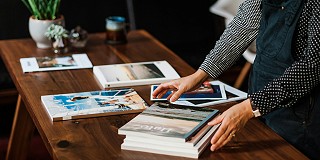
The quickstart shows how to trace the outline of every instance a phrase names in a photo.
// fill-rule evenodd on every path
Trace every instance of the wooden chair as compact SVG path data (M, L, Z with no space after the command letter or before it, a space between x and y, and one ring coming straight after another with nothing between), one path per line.
M244 2L244 0L218 0L217 2L213 4L210 8L210 12L225 18L225 24L227 25L231 22L233 18L236 14L238 10L240 4ZM255 57L256 48L255 45L256 45L255 41L254 41L243 54L243 56L246 60L247 61L241 70L240 73L235 82L234 85L235 88L240 88L248 74L254 61Z

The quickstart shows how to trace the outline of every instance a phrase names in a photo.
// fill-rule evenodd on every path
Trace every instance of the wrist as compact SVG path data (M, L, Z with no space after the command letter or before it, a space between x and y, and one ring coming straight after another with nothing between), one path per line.
M252 113L253 117L257 117L261 116L261 114L258 107L254 104L251 98L249 98L250 103L252 111Z
M248 99L243 102L245 105L246 116L247 114L250 119L254 117L251 105L251 103L250 99Z
M199 69L194 73L193 74L194 76L196 81L200 82L201 84L203 82L209 77L207 73L204 71L200 69Z

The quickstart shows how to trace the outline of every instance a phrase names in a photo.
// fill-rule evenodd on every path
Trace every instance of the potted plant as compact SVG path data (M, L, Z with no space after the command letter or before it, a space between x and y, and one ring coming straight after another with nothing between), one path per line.
M46 32L45 31L45 36L52 41L52 45L55 53L64 53L68 51L68 38L69 34L68 30L66 30L63 26L56 24L51 24L48 28Z
M64 17L59 13L60 4L61 0L22 0L22 1L31 13L32 14L29 19L29 31L31 36L36 43L37 47L40 48L49 48L53 47L51 42L44 34L47 30L48 27L52 24L58 24L63 26L65 25L64 21Z

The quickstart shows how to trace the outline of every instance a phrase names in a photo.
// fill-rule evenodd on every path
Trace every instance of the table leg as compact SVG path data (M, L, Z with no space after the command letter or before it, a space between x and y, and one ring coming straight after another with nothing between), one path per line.
M21 99L21 96L19 95L17 100L16 109L13 122L11 133L8 145L7 153L6 158L7 160L16 159L26 159L28 151L35 127L35 126L26 108L26 107Z

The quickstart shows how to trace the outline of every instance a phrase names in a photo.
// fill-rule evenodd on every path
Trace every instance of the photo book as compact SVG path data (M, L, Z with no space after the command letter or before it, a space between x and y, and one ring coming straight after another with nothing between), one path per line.
M81 54L73 54L69 56L51 56L39 57L21 58L20 61L22 67L23 73L27 72L46 71L60 70L75 69L92 68L93 66L87 55L88 54L83 53Z
M193 91L187 92L182 94L178 100L178 101L185 100L225 100L226 98L226 94L224 86L221 84L211 84L210 82L206 81L200 87ZM153 98L152 93L153 95L154 90L160 85L152 85L151 88L151 93L150 100L155 101L167 101L167 97L173 92L171 91L169 91L164 94L161 98Z
M202 107L214 105L224 103L235 101L243 100L247 98L247 93L233 87L218 80L214 80L216 81L211 81L209 82L213 85L222 85L224 89L226 95L226 99L214 100L179 100L171 103L173 103L174 104L192 106L197 107Z
M126 136L121 146L121 149L155 153L186 157L197 158L209 143L211 138L218 127L218 125L214 126L209 126L206 124L219 114L219 110L216 109L203 107L204 108L177 105L159 102L156 102L134 118L118 130L118 134Z
M141 112L149 106L147 104L134 89L130 88L122 88L124 89L119 89L99 91L84 92L64 94L49 95L41 96L41 100L47 112L52 120L53 121L65 120L83 118L95 117L112 115L134 113Z
M131 86L142 85L156 84L160 83L174 79L180 78L179 74L175 70L167 61L152 61L148 62L129 63L121 64L116 64L108 65L94 66L93 69L94 74L100 83L104 88L117 87Z

